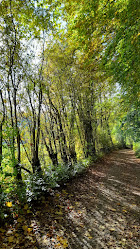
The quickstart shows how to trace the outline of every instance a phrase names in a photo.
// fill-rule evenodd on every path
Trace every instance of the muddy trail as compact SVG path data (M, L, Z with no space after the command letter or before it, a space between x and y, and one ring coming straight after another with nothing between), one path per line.
M1 231L1 239L0 248L13 248L17 249L26 248L34 249L55 248L84 249L90 249L127 248L131 249L140 248L140 159L136 159L133 150L120 150L112 153L106 156L99 162L92 165L83 175L73 179L66 184L63 188L50 192L50 196L47 196L40 201L41 202L29 210L28 205L25 205L22 213L18 216L13 225L9 226L6 231Z

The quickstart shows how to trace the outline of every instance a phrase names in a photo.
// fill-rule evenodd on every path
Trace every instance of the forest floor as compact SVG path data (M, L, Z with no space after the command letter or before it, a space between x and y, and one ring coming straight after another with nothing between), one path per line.
M131 249L140 248L140 225L139 221L140 215L140 159L136 159L132 150L127 149L113 152L94 164L82 175L71 180L62 188L50 192L50 196L46 196L42 201L30 210L27 204L23 207L22 213L18 216L13 225L9 226L6 230L0 228L1 239L0 248L18 249L27 248L33 249L46 248L50 249L57 248L82 249L106 249L110 248L114 249L123 248Z

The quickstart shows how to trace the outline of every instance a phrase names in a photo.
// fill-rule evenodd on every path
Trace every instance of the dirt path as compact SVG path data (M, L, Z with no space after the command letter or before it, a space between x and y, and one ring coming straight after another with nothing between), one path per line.
M102 160L94 165L82 176L72 180L61 190L52 191L51 196L43 200L38 207L34 208L34 212L29 214L25 207L25 214L26 218L21 225L21 220L17 221L11 230L16 239L12 242L7 243L7 238L3 239L3 248L49 248L90 249L127 248L131 249L140 248L140 225L139 221L140 215L140 159L135 158L133 151L129 150L123 150L114 152L107 156Z

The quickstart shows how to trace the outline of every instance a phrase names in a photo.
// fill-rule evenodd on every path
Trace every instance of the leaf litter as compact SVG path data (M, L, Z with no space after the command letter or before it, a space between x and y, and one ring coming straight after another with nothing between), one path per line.
M139 239L140 224L139 223L139 214L140 210L139 205L139 196L133 193L134 188L139 189L140 160L135 158L132 150L123 150L112 153L88 169L82 176L74 178L62 187L54 190L50 196L42 197L39 203L35 203L30 210L28 203L22 207L22 212L16 216L13 224L8 224L4 227L0 227L0 249L9 249L13 248L17 249L28 248L32 249L47 248L68 248L72 249L81 248L102 248L106 249L110 248L114 249L121 248L131 248L136 249L140 248ZM12 208L12 203L7 201L7 207ZM131 160L131 171L129 163Z

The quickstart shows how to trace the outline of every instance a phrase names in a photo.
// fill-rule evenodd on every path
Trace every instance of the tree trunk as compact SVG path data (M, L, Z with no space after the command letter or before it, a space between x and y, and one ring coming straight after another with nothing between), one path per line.
M69 162L67 152L67 146L65 133L64 133L61 119L60 114L57 108L55 107L50 98L48 94L48 96L50 105L51 105L55 113L56 117L56 125L60 128L58 129L59 131L59 136L58 134L60 149L61 153L61 157L64 163L67 164Z
M84 128L85 132L86 148L86 157L95 155L96 152L95 147L95 139L93 137L93 130L91 122L91 120L84 120Z
M0 125L0 172L2 172L1 161L2 163L2 122Z
M51 147L50 147L47 145L46 140L44 136L44 135L43 131L41 131L44 143L48 152L48 153L53 165L55 166L58 165L57 153L54 152L51 145Z

